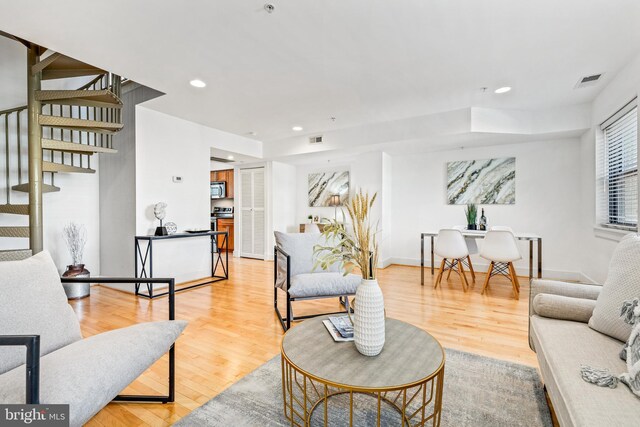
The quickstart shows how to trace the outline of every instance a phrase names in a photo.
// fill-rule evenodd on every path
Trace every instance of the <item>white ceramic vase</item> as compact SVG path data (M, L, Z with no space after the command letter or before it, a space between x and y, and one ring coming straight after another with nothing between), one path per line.
M367 280L363 279L356 291L354 314L354 340L357 350L362 354L366 356L376 356L381 352L385 342L385 319L383 294L378 284L377 280Z

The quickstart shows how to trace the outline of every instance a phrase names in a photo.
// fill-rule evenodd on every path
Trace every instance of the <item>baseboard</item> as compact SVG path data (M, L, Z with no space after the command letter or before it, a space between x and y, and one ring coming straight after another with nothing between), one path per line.
M581 283L594 284L601 284L594 280L583 272L580 273L580 278L578 279Z
M392 263L393 258L390 258L390 257L378 262L378 268L382 268L382 269L386 268L392 264L393 262Z
M543 267L543 277L551 279L575 281L581 281L584 275L579 272L544 269ZM411 266L420 266L420 259L404 258L395 258L393 257L388 259L389 265L393 264ZM482 273L487 272L489 263L473 261L473 265L475 270ZM516 267L516 271L517 275L526 277L529 275L529 271L528 267ZM425 268L429 268L430 261L427 257L425 260ZM436 268L438 268L438 264L436 261Z

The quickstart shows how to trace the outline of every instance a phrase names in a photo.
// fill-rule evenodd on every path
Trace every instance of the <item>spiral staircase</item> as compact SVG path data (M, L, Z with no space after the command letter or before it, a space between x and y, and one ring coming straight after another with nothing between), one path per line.
M28 239L28 244L18 244L22 249L0 249L0 261L23 259L42 250L42 193L57 192L61 190L55 183L56 174L92 174L91 161L94 154L116 153L113 147L113 135L123 128L121 110L123 105L120 99L122 80L119 76L56 52L48 52L47 49L0 31L0 35L11 38L27 47L28 69L27 105L0 111L0 169L4 176L4 188L0 187L4 197L0 196L0 242L4 239ZM65 87L65 80L79 77L93 78L81 87L72 90L64 89L42 90L42 81L57 80L56 86ZM23 221L12 218L17 216L28 218L28 225L14 225Z

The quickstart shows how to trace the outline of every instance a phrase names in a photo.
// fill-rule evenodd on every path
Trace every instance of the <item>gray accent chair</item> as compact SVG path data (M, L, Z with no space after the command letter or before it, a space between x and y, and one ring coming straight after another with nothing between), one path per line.
M596 300L600 294L602 287L598 285L589 285L537 279L531 281L529 305L530 312L529 325L529 335L530 345L537 355L541 375L558 420L561 426L591 427L636 425L640 419L640 401L625 386L614 389L598 387L582 380L580 370L582 364L607 369L615 375L626 372L626 363L618 357L624 343L590 328L587 323L595 307Z
M44 404L70 404L70 426L82 426L112 400L170 402L174 401L175 371L174 343L188 323L174 320L174 279L150 279L155 283L169 283L169 321L144 323L103 333L83 339L78 320L66 297L59 274L49 254L44 252L22 261L0 262L0 403L9 404L39 403ZM169 353L169 394L165 396L135 396L118 394L168 351ZM137 279L96 278L87 280L115 283L132 283ZM27 347L26 363L23 345Z
M318 269L314 270L314 246L318 244L326 245L326 238L321 233L285 233L274 231L276 244L274 248L274 308L282 327L285 331L290 328L291 322L328 314L344 313L349 305L348 298L355 295L356 290L361 281L361 277L354 274L344 275L339 264L334 264L327 270ZM292 303L296 301L319 299L323 298L339 298L341 303L345 307L345 311L330 313L322 313L294 317ZM286 316L282 316L278 307L278 291L286 295Z

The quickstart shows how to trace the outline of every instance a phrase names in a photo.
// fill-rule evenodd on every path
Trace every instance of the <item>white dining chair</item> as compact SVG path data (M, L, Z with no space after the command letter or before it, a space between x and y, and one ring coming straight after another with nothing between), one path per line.
M449 273L456 268L461 279L463 289L465 293L469 285L465 275L462 260L468 259L469 255L468 249L464 238L460 230L452 229L443 229L439 231L434 247L434 253L443 258L442 259L439 273L433 288L437 288L441 281L444 271L449 271Z
M483 295L489 284L490 278L496 275L502 275L508 278L512 284L515 297L519 300L519 293L520 289L518 280L513 263L522 258L517 246L516 240L512 232L508 230L498 230L490 229L485 236L480 251L480 256L490 262L482 292Z
M463 264L469 268L473 280L475 283L475 273L471 259L470 255L478 254L478 247L476 239L472 237L465 237L465 240L467 247L469 255L466 260L462 260ZM451 228L462 231L466 230L466 227L462 225L455 225ZM448 279L451 272L450 270L446 279Z

